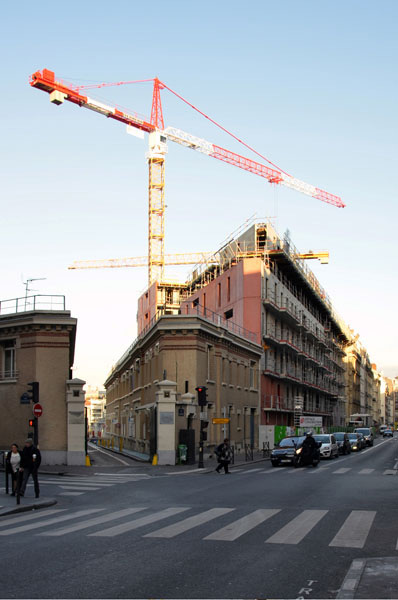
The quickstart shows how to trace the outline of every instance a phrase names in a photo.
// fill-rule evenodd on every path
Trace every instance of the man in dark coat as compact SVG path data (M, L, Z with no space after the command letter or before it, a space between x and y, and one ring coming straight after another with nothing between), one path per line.
M22 451L21 456L20 470L22 473L22 482L20 491L20 495L23 496L25 492L27 483L30 475L31 475L34 483L35 498L39 498L40 492L38 480L38 471L41 461L41 455L39 449L34 446L31 438L28 438L25 443L25 447Z
M312 461L314 453L317 447L317 443L313 437L311 431L310 431L306 433L306 437L302 445L303 459L304 463L309 463Z
M228 466L231 461L232 457L232 451L229 443L229 439L225 438L223 443L217 447L215 452L217 456L219 463L215 471L219 473L223 467L225 474L229 474Z

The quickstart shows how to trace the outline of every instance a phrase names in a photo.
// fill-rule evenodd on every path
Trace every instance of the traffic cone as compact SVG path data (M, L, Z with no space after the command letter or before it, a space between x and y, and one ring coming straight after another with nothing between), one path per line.
M89 466L91 466L91 463L89 455L87 454L85 458L85 466L91 467Z

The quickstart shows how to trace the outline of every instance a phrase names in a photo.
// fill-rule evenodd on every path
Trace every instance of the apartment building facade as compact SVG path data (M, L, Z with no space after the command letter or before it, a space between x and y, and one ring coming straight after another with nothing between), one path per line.
M3 416L0 420L0 449L8 449L13 442L23 446L26 437L34 437L34 429L28 425L33 416L33 406L27 396L28 384L33 381L39 382L39 397L42 408L42 415L38 418L37 425L38 440L44 464L84 464L85 459L84 444L84 381L72 379L72 369L74 358L77 321L65 307L65 296L44 296L40 295L9 300L0 302L0 402Z
M159 315L153 319L117 363L105 382L106 394L106 425L104 436L118 444L122 441L123 447L149 460L152 456L165 452L163 431L167 431L167 452L164 464L175 464L177 446L181 440L181 431L192 430L197 449L201 427L200 412L207 423L205 449L208 453L226 436L230 438L237 452L244 451L246 444L256 448L258 444L259 410L259 365L262 349L257 343L254 334L208 310L196 306L180 315ZM203 412L197 404L197 395L195 389L199 386L206 386L208 403ZM227 419L228 423L213 422L213 419Z
M181 304L181 313L196 305L201 305L230 319L256 333L257 341L264 349L260 365L261 375L261 425L281 425L294 426L298 415L321 417L323 426L346 425L346 414L344 348L350 338L350 332L335 312L329 298L315 277L303 261L289 239L281 239L270 224L255 224L220 252L220 264L218 268L212 267L190 282L190 297Z

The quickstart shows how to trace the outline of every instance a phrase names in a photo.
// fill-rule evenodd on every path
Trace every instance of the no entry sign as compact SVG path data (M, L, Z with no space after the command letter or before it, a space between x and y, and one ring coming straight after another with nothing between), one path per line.
M42 415L43 409L41 405L42 404L36 403L33 407L33 413L35 417L39 417Z

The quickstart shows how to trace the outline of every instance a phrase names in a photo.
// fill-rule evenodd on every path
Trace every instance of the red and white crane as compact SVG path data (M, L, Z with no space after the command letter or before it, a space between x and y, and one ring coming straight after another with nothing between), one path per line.
M68 101L125 124L129 133L143 137L144 132L149 133L149 151L147 155L149 170L149 216L148 239L148 268L149 284L156 280L162 281L165 261L164 248L164 158L167 151L167 139L238 167L265 178L269 183L280 184L338 207L345 207L341 198L289 175L210 118L158 79L140 80L154 82L150 122L135 114L131 114L84 95L83 90L137 82L127 82L107 83L84 86L80 86L55 79L55 72L45 69L34 73L30 78L30 86L49 93L51 102L58 105ZM176 128L164 126L160 93L160 89L166 89L178 97L249 149L273 166L268 166L228 150L201 138L192 135Z

